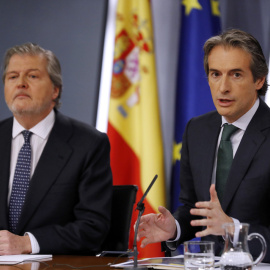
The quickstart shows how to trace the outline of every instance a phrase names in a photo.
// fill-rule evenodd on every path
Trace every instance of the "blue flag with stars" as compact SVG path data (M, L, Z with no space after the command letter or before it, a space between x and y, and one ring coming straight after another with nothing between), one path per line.
M220 23L220 17L219 4L218 0L182 0L181 7L181 25L180 44L177 81L175 116L175 127L173 153L173 163L171 185L171 210L173 213L180 204L179 200L180 186L180 166L181 156L182 138L186 124L192 117L200 115L215 109L214 105L212 101L211 94L203 66L203 46L206 40L212 36L220 33L221 28Z

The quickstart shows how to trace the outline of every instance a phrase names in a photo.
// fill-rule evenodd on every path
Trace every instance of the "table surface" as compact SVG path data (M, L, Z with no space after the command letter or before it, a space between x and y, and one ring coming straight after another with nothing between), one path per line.
M21 264L13 265L0 265L0 270L14 270L18 269L29 270L51 270L51 269L55 270L62 269L60 270L67 269L95 269L101 270L116 269L118 268L110 268L109 264L120 263L128 260L128 258L106 257L85 256L59 255L53 255L52 259L40 262L26 262Z
M123 262L128 260L128 258L106 257L84 256L60 255L54 255L50 260L39 262L26 262L21 264L13 265L0 265L0 270L14 270L18 269L27 270L47 270L80 269L88 270L91 269L100 270L119 269L117 268L110 268L110 264L114 264ZM265 270L270 269L270 264L260 264L252 269L256 270Z

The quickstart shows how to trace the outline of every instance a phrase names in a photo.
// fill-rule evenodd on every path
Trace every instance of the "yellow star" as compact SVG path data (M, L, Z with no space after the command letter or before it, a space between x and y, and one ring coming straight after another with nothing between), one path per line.
M181 142L177 144L174 141L173 146L173 155L172 160L173 158L173 163L174 165L176 161L179 160L179 162L181 158L181 154L182 142Z
M195 8L201 10L202 8L203 7L199 4L198 0L183 0L182 3L183 6L184 4L185 8L185 14L188 16L193 8Z
M212 14L215 16L220 16L219 3L219 1L217 0L211 0L211 4Z

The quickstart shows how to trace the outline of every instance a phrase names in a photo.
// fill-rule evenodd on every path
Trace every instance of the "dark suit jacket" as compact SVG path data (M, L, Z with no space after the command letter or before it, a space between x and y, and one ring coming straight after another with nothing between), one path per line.
M222 207L225 213L231 217L238 219L241 222L250 224L250 228L249 232L257 232L263 235L268 245L268 250L264 261L270 262L270 110L266 104L260 100L260 104L258 109L251 121L246 130L234 158L231 169L225 189L224 199L222 203ZM180 200L184 205L178 208L174 216L178 220L181 227L181 236L178 244L195 237L195 232L203 229L190 226L190 221L196 218L190 215L189 211L197 201L209 201L210 197L209 190L211 182L215 154L221 123L221 117L216 111L191 119L187 125L183 139L181 162L181 170L180 181L181 187ZM223 250L224 242L222 237L210 236L205 239L215 241L216 251L217 256ZM249 244L250 251L254 256L258 255L261 249L257 240L252 240Z
M56 120L46 145L31 179L29 188L17 229L16 234L22 235L26 232L31 232L36 238L40 246L40 253L59 254L93 254L99 251L100 247L108 232L110 224L110 218L112 190L112 178L110 166L110 145L106 135L87 125L64 116L56 111ZM12 132L13 117L0 122L0 229L8 229L8 208L7 201L10 166L11 136Z

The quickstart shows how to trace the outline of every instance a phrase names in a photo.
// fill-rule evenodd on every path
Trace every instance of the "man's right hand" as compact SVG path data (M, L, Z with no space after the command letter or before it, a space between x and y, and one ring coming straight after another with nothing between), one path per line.
M142 248L151 243L155 243L169 240L170 239L175 239L177 230L175 220L170 211L160 205L158 209L160 213L156 214L149 214L141 217L140 222L138 229L137 241L143 238L141 245ZM136 224L135 222L134 229L135 229Z
M32 252L31 244L30 239L28 235L24 236L19 236L12 233L6 230L0 230L0 255L11 255L24 254L28 254Z

